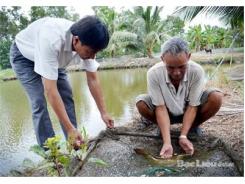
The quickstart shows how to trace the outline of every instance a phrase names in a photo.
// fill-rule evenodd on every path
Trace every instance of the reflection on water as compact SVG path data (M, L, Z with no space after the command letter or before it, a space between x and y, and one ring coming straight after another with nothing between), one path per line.
M3 174L21 164L24 158L30 158L35 161L40 159L35 154L28 151L31 145L36 144L36 140L32 124L32 120L28 100L22 87L18 81L12 81L0 84L0 175ZM133 70L124 70L100 71L99 74L101 84L108 111L111 114L115 121L115 125L118 126L122 125L130 121L133 111L135 105L134 100L137 95L146 91L146 73L147 69L135 69ZM87 86L85 72L79 72L77 73L70 73L69 78L72 86L78 124L86 127L90 136L94 136L106 127L101 119L99 112ZM53 111L48 106L53 126L56 134L63 134L57 119Z
M115 121L115 125L118 126L128 122L131 118L135 104L134 105L134 100L137 95L146 91L146 69L138 69L134 70L125 70L103 71L99 71L99 76L108 112L111 114ZM77 120L87 128L90 136L95 136L101 129L105 128L105 123L101 120L99 112L87 86L85 78L85 73L73 73L69 75L71 80L71 84L73 89L77 119Z

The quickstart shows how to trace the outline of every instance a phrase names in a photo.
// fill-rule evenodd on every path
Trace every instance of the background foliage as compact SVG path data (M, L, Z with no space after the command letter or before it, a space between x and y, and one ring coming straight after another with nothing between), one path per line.
M97 58L114 57L118 57L124 55L131 55L135 57L154 57L154 53L160 53L160 45L169 38L173 36L178 36L187 40L190 44L190 48L195 51L199 51L205 48L228 48L235 38L234 47L243 47L244 33L243 27L244 23L244 7L193 7L178 7L173 15L169 15L166 19L162 19L160 15L164 10L163 7L151 6L146 7L136 6L131 9L124 9L118 13L113 7L101 6L95 6L93 9L95 13L107 26L109 30L111 38L108 47L103 51L98 53ZM21 7L6 7L2 6L0 9L0 69L10 68L9 57L9 49L14 39L15 35L33 21L46 16L65 18L74 21L79 20L79 15L70 7L55 6L47 7L44 6L40 7L31 7L27 14L24 14ZM219 19L227 24L227 28L223 28L215 26L205 25L203 28L200 24L185 29L185 23L195 18L197 15L203 13L209 15L221 17Z

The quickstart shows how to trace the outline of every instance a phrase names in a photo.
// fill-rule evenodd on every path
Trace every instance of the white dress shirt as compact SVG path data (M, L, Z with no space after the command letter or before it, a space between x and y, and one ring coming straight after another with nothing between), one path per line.
M15 40L17 46L23 56L30 60L34 62L34 71L39 74L45 78L52 80L58 80L58 68L64 68L69 65L73 64L77 64L81 62L83 67L86 71L95 72L99 66L99 64L95 59L82 60L78 54L72 50L72 35L70 31L70 27L75 22L60 18L56 18L46 17L35 21L26 28L17 34Z

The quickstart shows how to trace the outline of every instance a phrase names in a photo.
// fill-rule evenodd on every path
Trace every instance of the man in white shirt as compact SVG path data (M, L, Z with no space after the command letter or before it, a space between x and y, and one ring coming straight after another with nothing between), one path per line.
M140 114L149 121L157 123L160 129L163 141L163 145L159 155L165 158L170 158L173 153L173 149L170 136L170 124L175 123L182 123L182 126L179 139L179 144L184 151L188 154L194 154L194 149L193 145L187 136L189 132L194 132L200 135L200 130L199 125L201 124L214 115L221 108L223 94L218 89L210 89L204 90L205 85L204 80L205 74L203 68L198 64L190 60L191 55L189 52L187 43L181 39L175 37L165 42L162 48L162 54L161 58L163 62L156 64L147 71L147 84L148 94L139 95L136 99L136 105Z
M101 88L99 80L96 72L99 65L95 60L95 56L97 52L107 47L109 40L109 34L105 25L95 16L87 16L75 23L66 19L46 17L38 20L32 23L26 28L17 34L15 40L10 49L10 62L18 78L25 89L28 96L32 111L32 116L36 135L38 143L42 146L46 139L55 135L52 126L47 108L46 100L44 94L46 93L49 102L57 116L62 126L65 136L71 138L75 148L79 147L82 142L82 137L77 129L77 124L75 115L75 111L71 88L67 79L67 76L64 68L69 64L79 61L83 63L83 67L86 71L87 80L90 91L95 101L100 112L101 116L107 127L112 128L114 125L114 121L109 115L106 110Z

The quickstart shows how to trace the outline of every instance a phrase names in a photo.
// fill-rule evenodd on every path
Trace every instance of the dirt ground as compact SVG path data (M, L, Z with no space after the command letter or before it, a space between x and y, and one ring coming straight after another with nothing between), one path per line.
M145 148L155 155L158 155L162 144L161 139L153 139L148 137L124 136L120 135L120 139L116 140L106 137L100 141L95 150L91 154L92 157L96 157L105 160L109 166L105 167L96 166L90 163L84 165L84 167L77 174L77 176L244 176L244 111L243 96L235 87L234 89L231 84L228 88L221 88L225 95L221 109L217 114L202 125L205 134L200 138L192 140L196 151L192 160L197 160L218 163L216 162L232 164L228 167L193 167L187 168L171 167L168 169L174 169L176 172L171 172L165 167L153 165L148 162L146 158L138 155L133 151L135 147ZM145 133L149 135L160 135L156 125L145 127L141 122L139 113L135 110L133 121L129 123L127 127L117 128L123 132L130 132ZM172 141L175 153L181 153L176 138L172 137ZM181 125L175 125L171 126L171 133L179 133ZM223 144L214 144L218 139ZM210 151L210 147L215 148Z
M238 157L236 159L241 161L243 163L240 163L240 167L244 167L244 102L243 97L240 96L237 91L229 89L223 91L226 93L224 99L222 107L218 113L212 118L206 122L202 125L204 131L211 135L218 137L223 140L230 150L232 154L236 157Z
M142 148L146 149L151 153L157 156L161 148L162 143L161 139L149 138L150 137L124 136L121 135L117 141L107 137L101 140L94 151L92 152L90 156L102 159L108 164L106 167L97 166L91 163L85 163L82 169L78 172L76 176L114 176L112 177L119 176L240 176L240 175L236 166L230 158L217 144L212 151L208 146L216 139L207 136L200 140L192 140L196 150L194 155L189 159L183 159L184 162L192 163L197 161L209 163L217 163L217 162L230 164L229 166L219 167L201 167L197 166L189 167L183 167L177 164L177 165L153 163L149 159L137 154L134 150L136 148ZM177 139L172 138L172 141L175 153L180 154L182 153L177 144ZM125 128L118 129L124 132L131 132L132 130L133 129ZM156 135L156 133L151 132L151 135ZM133 130L135 132L139 132L139 130L137 131ZM147 132L149 132L148 128Z

